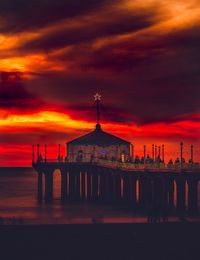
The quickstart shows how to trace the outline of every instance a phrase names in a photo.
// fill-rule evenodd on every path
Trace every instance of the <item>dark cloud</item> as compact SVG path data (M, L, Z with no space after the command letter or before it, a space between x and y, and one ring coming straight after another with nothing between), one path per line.
M109 11L102 12L102 17L97 14L97 20L93 19L88 23L66 29L59 28L55 31L48 31L35 41L30 41L21 46L19 53L28 52L45 52L57 49L61 51L59 55L49 53L48 60L54 64L61 64L67 70L59 73L49 72L42 72L34 75L33 79L27 80L21 85L15 82L15 89L11 83L3 83L4 87L0 105L4 107L17 106L25 106L40 107L42 103L51 108L55 107L59 110L69 111L74 118L81 118L90 119L94 116L90 114L90 103L92 107L92 95L99 90L103 95L103 105L108 108L106 121L121 122L129 122L133 121L142 124L154 122L173 122L185 115L197 113L200 109L200 78L199 74L200 60L200 27L196 25L186 29L179 28L160 33L153 30L142 32L142 28L150 28L154 23L157 9L139 12L113 12L113 17L107 15ZM44 19L48 19L43 23L55 22L69 16L79 15L93 9L100 5L111 3L111 1L87 1L82 5L77 1L60 1L51 11L54 2L48 1L48 8L44 11L50 14L45 18L33 18L33 26L37 26ZM141 30L140 34L135 35L104 44L98 48L92 48L91 42L99 38L124 34L128 32L132 32ZM13 13L17 17L18 12L26 13L17 7L15 11L12 4L12 8L3 9L5 14ZM57 5L63 8L63 13L57 12ZM70 48L65 53L62 48L70 44ZM34 15L35 5L40 4L36 1L32 12ZM41 1L41 6L45 6L46 1ZM24 6L29 6L28 1ZM38 106L38 100L42 101Z
M32 95L26 91L26 90L23 77L23 73L15 71L16 72L7 72L4 71L0 72L0 109L4 109L9 110L13 109L16 110L20 110L24 112L25 113L28 111L34 111L42 108L43 104L39 98L34 95Z
M112 106L101 104L100 105L100 112L101 110L100 117L100 121L106 123L118 123L122 124L124 123L128 124L133 122L133 115L131 114L123 108L120 108ZM83 106L77 105L73 105L65 107L63 107L70 115L73 119L77 119L79 120L82 118L90 122L96 122L96 108L94 103L92 106L92 95L91 98L91 105L81 105Z
M69 28L59 29L43 34L40 38L27 42L19 48L20 50L29 51L49 51L54 49L61 48L65 47L69 45L74 45L96 40L98 38L110 36L132 32L151 26L153 23L153 18L156 12L150 11L145 11L138 13L134 12L118 11L113 13L108 12L102 13L102 17L93 17L93 19L82 23L82 24L77 27L73 28L73 26Z
M35 144L39 143L42 145L46 143L50 144L52 143L53 144L58 143L64 140L69 140L73 138L74 136L74 131L72 134L68 129L67 133L66 131L57 130L59 131L44 128L40 127L41 128L34 128L27 125L27 127L19 128L16 127L14 132L7 128L7 131L2 132L0 138L0 144L6 145L31 144Z
M103 97L102 102L106 111L102 111L105 115L103 120L110 121L115 121L135 122L141 124L161 121L166 122L176 121L180 115L196 113L200 110L199 102L200 90L198 86L200 81L199 75L192 70L185 71L183 67L177 76L177 64L174 65L168 61L168 66L172 71L166 75L157 72L161 66L160 62L155 63L152 69L147 73L148 67L144 70L135 72L117 75L112 75L112 77L98 77L95 75L90 75L77 74L73 76L69 75L56 74L38 78L31 82L28 88L32 90L36 95L40 95L44 102L54 104L54 106L61 106L71 111L71 117L88 119L95 115L90 112L93 104L92 95L97 91L101 92ZM40 83L40 88L34 88L32 87Z
M142 38L140 39L123 41L123 43L106 46L90 54L89 58L86 58L85 64L83 59L81 59L81 68L86 71L94 71L98 73L110 72L114 81L107 83L107 95L112 92L117 105L122 108L126 108L131 113L136 116L136 121L140 123L147 123L157 121L174 121L178 117L185 114L190 114L198 112L200 108L200 75L199 77L200 58L199 53L200 39L199 35L200 27L194 27L189 29L170 33L161 37L154 35L153 40L147 41ZM117 97L117 91L121 94Z
M62 57L57 57L58 60L66 61L74 58L76 66L81 68L82 73L75 72L69 75L53 75L49 78L40 79L43 86L48 85L49 92L45 97L53 102L64 103L69 106L77 99L77 102L85 105L90 103L91 94L98 90L103 93L105 105L113 107L109 111L112 115L112 110L123 110L127 111L127 115L124 114L124 120L128 122L131 120L141 124L161 121L166 122L173 122L183 115L197 113L200 109L200 82L199 69L200 65L199 48L200 40L198 32L200 31L199 27L195 27L188 30L184 30L159 37L154 37L150 42L146 41L142 38L135 41L127 40L122 43L105 46L96 51L89 51L89 53L84 49L72 49L71 53L62 54ZM123 120L119 114L115 114L111 120ZM87 118L86 114L79 112ZM48 87L44 88L45 93ZM77 55L76 59L75 50Z
M57 1L53 0L36 0L32 1L22 0L0 0L0 16L2 20L0 28L0 31L4 33L13 33L35 29L37 29L52 23L56 22L65 18L69 18L77 16L83 14L103 5L111 3L113 2L110 0L84 0L84 4L81 4L82 0L61 0Z
M117 71L118 73L121 71L127 70L129 71L138 66L152 65L154 68L154 63L158 61L162 62L162 67L170 59L178 63L181 58L183 64L180 68L186 65L188 69L188 60L193 67L197 65L198 67L199 63L200 43L200 26L195 26L188 29L184 29L171 32L160 36L158 33L150 32L140 36L134 37L136 36L130 37L122 41L112 44L107 45L92 52L90 52L89 58L82 64L82 68L91 69L112 71ZM167 66L165 66L165 71L167 74Z

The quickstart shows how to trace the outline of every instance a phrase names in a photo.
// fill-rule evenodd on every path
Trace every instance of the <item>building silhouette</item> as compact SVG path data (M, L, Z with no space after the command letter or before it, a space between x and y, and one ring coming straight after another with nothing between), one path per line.
M100 113L99 106L101 97L98 93L94 96L95 98L97 117L97 122L94 131L68 142L66 145L67 147L67 160L70 162L94 162L100 159L106 159L114 161L119 161L124 162L130 160L131 143L130 142L104 131L103 130L100 123Z

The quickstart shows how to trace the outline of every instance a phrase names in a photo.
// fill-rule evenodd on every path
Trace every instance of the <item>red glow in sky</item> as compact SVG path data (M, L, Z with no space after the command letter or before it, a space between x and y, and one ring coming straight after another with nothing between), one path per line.
M17 7L15 0L2 1L0 3L0 76L0 166L22 166L31 164L31 147L33 143L50 144L49 156L56 156L58 143L62 144L63 154L65 143L70 140L94 129L95 121L95 112L93 106L93 95L98 91L103 95L101 113L103 129L130 141L135 145L135 152L141 156L144 143L151 152L151 144L166 145L166 157L175 159L179 154L179 143L183 140L185 156L188 160L190 144L194 145L195 160L200 162L200 81L199 72L200 20L199 16L200 8L200 3L196 0L161 1L153 0L136 1L126 0L113 1L109 0L86 0L82 3L73 0L47 1L25 1L21 7Z

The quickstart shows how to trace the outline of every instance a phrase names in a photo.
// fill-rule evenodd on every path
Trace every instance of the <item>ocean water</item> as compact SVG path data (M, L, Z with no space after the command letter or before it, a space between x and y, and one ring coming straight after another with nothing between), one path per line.
M46 204L39 205L37 202L37 173L31 168L0 168L0 217L6 218L8 224L12 223L12 218L23 219L23 223L30 224L51 224L80 223L107 222L145 222L147 218L138 217L132 212L126 210L122 211L114 207L93 204L80 202L74 203L67 203L64 205L60 203L60 176L58 172L54 173L54 201L52 205L44 205Z
M61 224L84 223L94 223L98 222L105 223L135 223L146 222L146 216L137 216L134 212L124 208L123 210L115 206L97 205L85 202L78 202L74 203L67 202L64 206L60 201L60 176L57 171L54 175L54 201L52 205L44 205L46 204L39 205L37 202L37 173L31 168L0 168L0 216L5 219L5 224L12 224L13 218L22 219L21 223L30 224ZM176 217L172 217L171 221L177 220ZM200 194L200 188L199 190L199 196Z

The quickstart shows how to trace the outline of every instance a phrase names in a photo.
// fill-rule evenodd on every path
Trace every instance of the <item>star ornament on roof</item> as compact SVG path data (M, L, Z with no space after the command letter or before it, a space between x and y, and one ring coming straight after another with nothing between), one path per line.
M98 93L97 93L94 95L95 101L100 101L101 99L101 95Z

